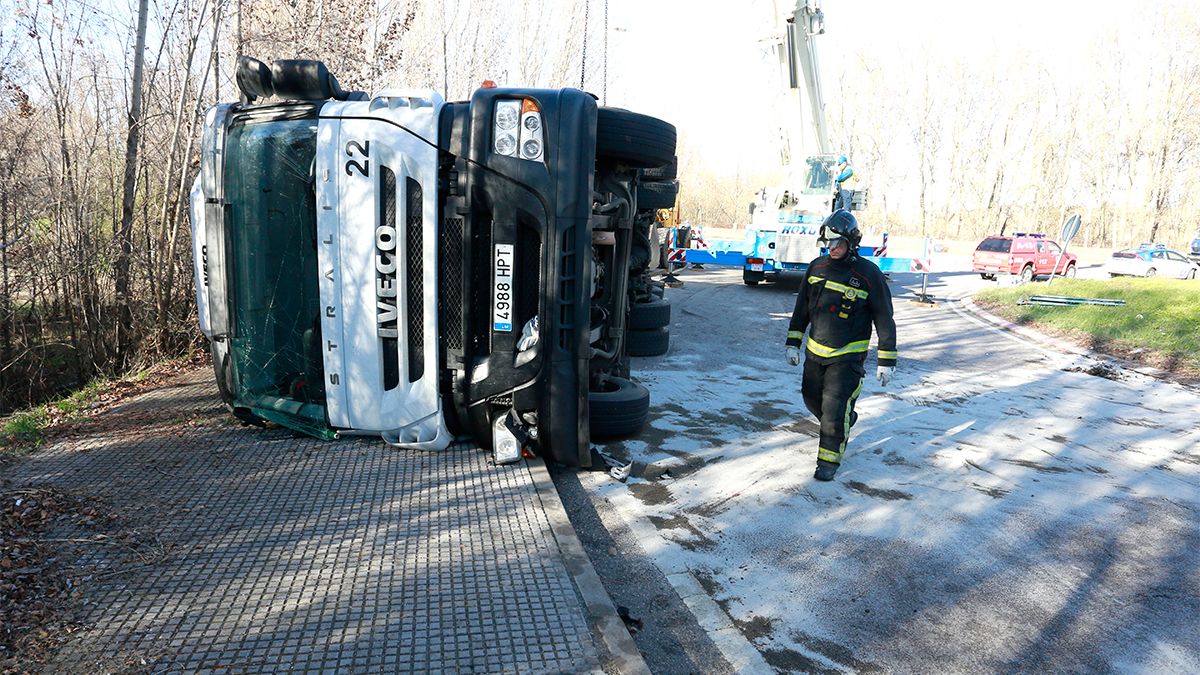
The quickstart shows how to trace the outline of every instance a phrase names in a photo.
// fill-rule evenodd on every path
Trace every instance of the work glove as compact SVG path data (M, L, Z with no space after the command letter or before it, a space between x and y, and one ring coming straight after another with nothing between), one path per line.
M800 363L802 355L800 349L794 346L788 346L786 350L786 359L789 365L796 366Z
M894 366L879 366L877 369L876 377L881 386L887 386L894 374L895 368Z

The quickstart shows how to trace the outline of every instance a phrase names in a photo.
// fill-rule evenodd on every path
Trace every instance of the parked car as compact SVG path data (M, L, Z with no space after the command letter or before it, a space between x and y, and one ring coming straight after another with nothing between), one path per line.
M1200 263L1200 229L1197 229L1190 246L1190 259L1195 262Z
M1157 276L1181 279L1193 279L1200 275L1200 266L1180 253L1166 248L1164 244L1143 244L1137 248L1114 252L1105 268L1111 277L1126 276L1152 277Z
M1027 282L1038 276L1048 276L1053 273L1072 278L1076 275L1077 257L1073 254L1067 253L1054 241L1047 239L1044 234L1017 233L1011 236L994 235L983 238L973 255L973 269L985 279L994 279L998 273L1020 275L1022 281Z

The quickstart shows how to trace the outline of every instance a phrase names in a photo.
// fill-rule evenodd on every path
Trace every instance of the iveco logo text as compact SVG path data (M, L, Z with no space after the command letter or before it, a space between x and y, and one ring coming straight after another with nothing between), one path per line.
M375 232L376 254L375 268L377 273L376 284L377 306L377 335L382 338L398 338L397 318L396 257L397 233L395 227L385 224L377 227Z

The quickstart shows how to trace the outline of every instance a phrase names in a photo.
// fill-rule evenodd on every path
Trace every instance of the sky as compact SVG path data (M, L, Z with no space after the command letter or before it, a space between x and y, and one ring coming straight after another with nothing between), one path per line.
M767 111L772 100L782 94L776 67L766 51L778 5L780 14L792 5L785 0L749 0L740 3L708 0L609 0L610 24L608 102L671 120L702 159L718 172L778 161L778 132ZM827 99L836 93L832 84L838 70L854 62L843 57L867 50L887 54L922 49L956 58L1009 58L1021 52L1045 63L1050 71L1063 78L1075 77L1089 64L1088 41L1099 32L1119 28L1137 5L1109 0L1009 0L1003 4L938 0L903 2L892 0L825 0L826 34L818 38L818 55L824 74Z

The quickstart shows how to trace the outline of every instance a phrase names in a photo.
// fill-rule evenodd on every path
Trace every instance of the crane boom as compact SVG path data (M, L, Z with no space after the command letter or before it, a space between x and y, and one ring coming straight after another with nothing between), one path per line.
M805 147L803 152L790 152L791 157L798 157L810 154L831 154L833 150L829 138L824 99L819 71L819 65L814 36L824 34L824 16L820 6L820 0L797 0L794 10L784 21L783 39L777 46L777 53L790 90L805 90L806 100L800 102L802 108L806 108L811 121L811 128L815 136L816 147Z

